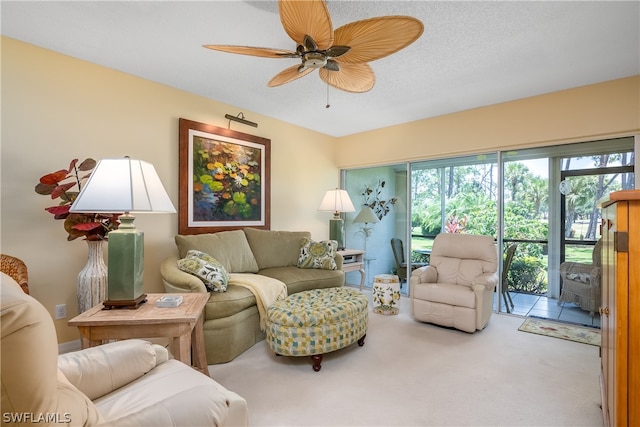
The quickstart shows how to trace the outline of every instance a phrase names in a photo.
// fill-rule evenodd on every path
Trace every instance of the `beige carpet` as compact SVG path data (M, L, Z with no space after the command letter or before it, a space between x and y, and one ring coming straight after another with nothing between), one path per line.
M598 347L517 331L523 318L494 314L485 330L472 334L416 322L410 318L408 301L403 297L400 314L396 316L377 315L370 311L367 338L364 347L352 346L325 356L321 372L312 372L310 358L277 357L273 355L265 341L260 342L230 363L210 366L210 372L216 380L247 399L252 426L603 426L600 407Z
M527 318L522 324L519 329L521 331L557 338L588 344L596 346L600 346L601 340L600 330L596 328L564 323L543 319L531 318Z

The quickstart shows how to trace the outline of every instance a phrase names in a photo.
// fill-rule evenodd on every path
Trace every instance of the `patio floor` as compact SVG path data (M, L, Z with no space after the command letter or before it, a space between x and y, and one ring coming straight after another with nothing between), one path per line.
M590 317L588 312L571 303L565 303L557 304L557 299L550 298L543 296L514 292L510 292L511 297L515 306L511 314L523 316L532 316L568 322L600 327L600 316L597 312L594 317ZM496 308L497 300L497 295L494 295L494 309ZM502 312L506 313L504 302L502 300Z

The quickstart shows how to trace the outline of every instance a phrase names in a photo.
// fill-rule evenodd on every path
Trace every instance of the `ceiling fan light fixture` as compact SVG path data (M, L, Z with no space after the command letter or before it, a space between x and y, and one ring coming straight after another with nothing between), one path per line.
M323 53L315 52L309 52L304 54L303 59L303 63L306 68L311 68L316 69L324 67L327 63L327 57Z

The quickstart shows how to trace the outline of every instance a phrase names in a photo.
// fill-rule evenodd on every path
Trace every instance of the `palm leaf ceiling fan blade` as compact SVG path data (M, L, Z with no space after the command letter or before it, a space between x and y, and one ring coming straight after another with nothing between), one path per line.
M375 75L371 67L367 63L355 64L346 64L340 63L340 71L331 71L324 68L319 69L319 75L322 80L328 84L339 89L349 92L359 93L366 92L372 89L375 83Z
M284 70L279 73L271 79L267 85L269 87L273 87L282 85L290 82L300 78L308 74L314 70L312 68L306 69L299 71L300 67L299 65L295 65Z
M383 58L404 48L419 38L424 30L423 24L416 18L405 16L386 16L362 20L345 25L334 32L329 12L325 0L278 0L281 23L285 31L297 44L296 51L244 46L218 45L205 45L206 48L231 53L272 58L298 58L302 64L284 69L269 81L268 86L273 87L285 84L305 76L315 69L319 69L320 78L328 84L345 91L359 93L369 91L375 85L375 75L368 62Z
M243 46L223 45L204 45L204 47L210 49L230 53L240 54L260 57L275 58L298 58L299 56L297 53L289 50L267 48Z
M325 50L329 48L333 45L334 35L332 23L326 3L322 0L307 0L303 1L295 0L279 0L279 9L281 22L287 34L299 45L304 45L304 40L305 36L311 37L316 44L319 50Z
M339 28L335 31L334 44L350 46L350 50L341 56L338 61L341 65L345 63L359 63L370 62L390 55L404 48L419 38L425 30L422 22L415 18L406 16L384 16L351 23Z

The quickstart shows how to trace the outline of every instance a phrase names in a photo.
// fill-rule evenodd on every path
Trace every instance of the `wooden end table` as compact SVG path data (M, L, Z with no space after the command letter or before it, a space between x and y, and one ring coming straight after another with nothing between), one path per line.
M177 359L191 366L193 356L193 363L197 369L208 375L208 370L204 345L203 326L204 308L210 294L204 293L161 294L147 294L147 302L136 309L118 309L104 310L102 302L68 321L68 325L77 327L82 337L82 348L92 347L102 344L102 340L121 339L167 337L171 339L172 354ZM180 295L184 298L180 306L173 308L158 308L155 304L160 297L168 295Z

